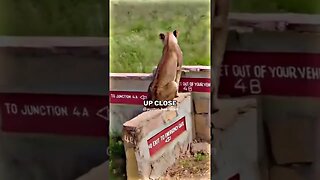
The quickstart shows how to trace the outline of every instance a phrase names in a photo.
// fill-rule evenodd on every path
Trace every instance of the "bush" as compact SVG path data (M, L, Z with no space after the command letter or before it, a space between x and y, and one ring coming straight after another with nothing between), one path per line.
M109 165L109 170L113 177L119 177L115 179L126 179L126 159L124 145L122 140L122 136L118 134L112 134L114 135L110 135L109 148L109 160L110 158Z
M110 18L111 34L110 44L111 48L110 55L111 72L116 73L150 73L160 60L163 46L159 38L159 33L176 30L180 31L179 43L184 54L184 65L210 65L210 10L209 1L203 1L199 2L192 2L188 3L182 2L165 2L141 3L119 2L114 2L111 6L111 20Z

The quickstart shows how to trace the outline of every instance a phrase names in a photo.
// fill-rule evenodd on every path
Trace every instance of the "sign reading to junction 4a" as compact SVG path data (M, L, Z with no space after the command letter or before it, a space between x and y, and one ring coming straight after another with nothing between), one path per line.
M109 92L110 96L110 103L115 104L124 104L139 105L143 105L143 101L147 98L148 93L145 91L146 92L132 91L111 91ZM210 93L211 89L210 88L210 78L181 78L180 84L179 87L179 92L195 92Z
M221 74L219 94L222 95L234 96L257 95L267 95L290 96L303 96L320 97L320 54L288 53L242 52L235 52L231 51L226 53L224 63L221 69Z
M2 130L6 132L33 133L43 133L67 135L100 136L106 136L108 132L107 124L108 118L108 100L107 96L75 95L64 95L42 94L19 94L14 93L12 94L0 94L0 101L2 121Z

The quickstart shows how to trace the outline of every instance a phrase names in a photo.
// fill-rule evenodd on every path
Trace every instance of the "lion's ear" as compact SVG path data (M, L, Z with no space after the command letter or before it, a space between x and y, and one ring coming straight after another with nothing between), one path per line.
M162 33L160 33L159 36L162 41L165 39L165 35Z
M177 39L179 35L179 33L176 29L175 31L174 29L173 34Z

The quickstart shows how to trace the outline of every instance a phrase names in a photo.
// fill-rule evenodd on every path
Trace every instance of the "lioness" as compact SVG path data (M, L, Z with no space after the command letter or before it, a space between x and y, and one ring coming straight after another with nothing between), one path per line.
M157 100L161 101L168 100L172 100L176 97L178 97L179 82L181 77L183 57L182 52L178 44L178 40L177 40L179 33L175 30L172 32L168 32L165 34L160 32L159 36L163 43L164 47L163 46L162 56L160 61L154 74L153 79L148 88L148 96L147 100L151 100L153 101ZM153 105L148 107L154 107Z

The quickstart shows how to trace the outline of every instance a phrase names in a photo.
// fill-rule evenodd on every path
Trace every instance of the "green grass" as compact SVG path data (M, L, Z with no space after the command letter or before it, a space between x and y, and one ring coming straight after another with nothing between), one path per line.
M10 35L33 36L107 36L107 6L105 0L0 0L0 35Z
M151 72L154 66L156 66L160 60L163 46L159 38L159 33L176 30L180 31L179 42L181 48L184 54L184 65L210 65L210 10L209 1L203 0L204 1L188 3L170 2L137 3L121 2L114 2L111 7L111 36L110 40L111 52L111 72Z
M108 146L109 154L109 174L114 180L119 179L125 179L126 169L126 165L125 163L126 159L124 145L122 140L122 136L123 135L114 133L110 135L109 142L109 148Z
M123 0L113 0L112 13L111 63L111 72L151 72L154 66L160 61L162 45L158 36L159 32L171 31L177 28L181 33L179 40L180 45L184 53L184 65L210 65L209 42L209 0L199 0L195 2L174 2L170 1L161 3L157 2L148 3L138 2L123 2ZM107 36L107 25L108 21L107 10L107 1L102 0L0 0L0 35L39 36ZM316 0L233 0L231 8L233 12L272 13L284 12L318 14L320 13L320 3Z
M172 2L135 3L114 0L111 6L111 55L111 72L151 72L154 66L156 66L161 57L162 45L158 37L159 33L177 29L181 31L181 35L179 38L179 43L184 53L184 65L210 65L209 40L209 1L204 0L190 3ZM242 12L265 13L271 12L276 13L283 12L306 13L312 14L319 13L319 6L316 0L305 1L297 0L238 0L232 2L231 8L233 12Z
M206 157L208 155L201 153L197 153L195 156L195 160L198 161L203 161Z
M18 0L0 0L0 35L43 36L107 36L107 1L103 0ZM320 4L318 0L233 0L232 2L232 11L237 12L256 12L260 13L267 12L290 12L297 13L320 14ZM194 5L196 3L190 3L189 7L175 7L173 5L165 12L172 15L175 23L181 24L184 18L181 11L186 10L186 15L191 16L189 11L193 7L196 9L204 9L205 14L207 12L206 7ZM134 13L136 8L130 10L130 6L122 8L122 12L128 10ZM124 17L120 17L121 21L125 22L128 15L123 14ZM154 7L151 9L139 8L145 11L151 11L158 8ZM199 19L199 12L192 18ZM141 26L138 23L136 29L142 28L144 23ZM150 13L151 16L160 15L157 13ZM164 25L162 29L166 30L169 28ZM164 12L164 9L159 9L159 12ZM139 70L146 68L132 68ZM207 61L205 59L196 61ZM173 15L177 13L177 16ZM156 29L157 27L152 28Z

